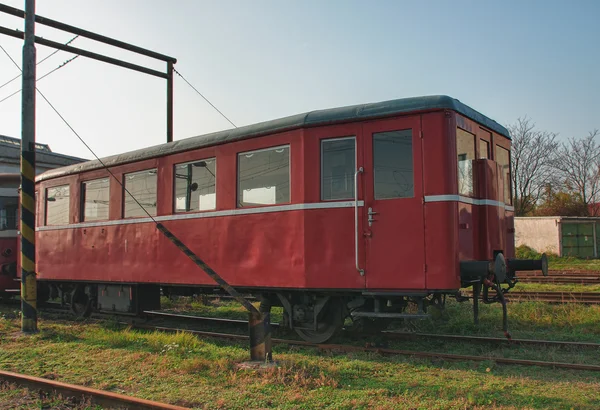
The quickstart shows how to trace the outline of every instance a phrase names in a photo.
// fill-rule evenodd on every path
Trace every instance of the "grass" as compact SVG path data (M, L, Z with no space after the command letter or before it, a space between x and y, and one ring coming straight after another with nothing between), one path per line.
M600 259L586 259L569 256L560 257L554 254L548 254L549 270L563 270L600 271ZM526 245L522 245L516 248L516 257L520 259L539 259L542 255Z
M369 353L339 354L289 346L274 346L274 355L280 366L262 372L240 369L235 365L249 358L246 343L198 339L186 333L170 334L123 329L109 322L77 323L40 318L41 333L31 336L18 337L19 322L14 310L3 308L0 318L0 368L150 399L197 408L216 409L276 408L289 409L317 408L378 409L398 408L449 409L479 408L494 409L548 408L557 409L600 409L600 375L596 373L514 366L498 366L491 362L450 362L402 357L386 357ZM600 341L600 309L582 306L561 306L538 303L521 303L510 306L511 326L515 335L535 334L557 338ZM417 330L460 333L499 334L500 318L497 306L481 306L481 327L472 326L468 305L449 302L447 315L426 321L416 322ZM455 352L480 350L480 354L515 355L534 353L515 349L496 349L484 345L468 346L430 341L404 343L404 348L433 349ZM552 349L536 348L547 359L594 361L598 353L583 350L560 352ZM235 304L227 302L203 312L237 316Z

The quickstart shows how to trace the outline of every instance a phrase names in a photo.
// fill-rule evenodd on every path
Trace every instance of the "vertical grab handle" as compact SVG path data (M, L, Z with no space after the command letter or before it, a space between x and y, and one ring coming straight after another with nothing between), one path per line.
M354 175L354 190L355 196L354 200L355 226L355 266L360 275L364 277L364 270L359 267L359 226L358 203L358 175L364 171L363 167L359 167L356 171Z

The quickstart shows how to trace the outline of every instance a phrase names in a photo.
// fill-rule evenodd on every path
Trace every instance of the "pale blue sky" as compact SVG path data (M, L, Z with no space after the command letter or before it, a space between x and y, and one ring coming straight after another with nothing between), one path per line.
M317 109L422 95L448 94L505 125L526 114L541 128L560 133L561 138L581 136L600 125L600 1L370 1L273 1L39 0L36 13L177 57L176 68L239 126ZM40 82L39 87L91 146L102 156L162 143L166 137L165 103L166 81L81 57ZM225 121L178 77L175 84L175 140L230 127ZM50 144L54 151L88 158L92 157L39 97L37 141ZM0 103L0 134L20 137L20 96ZM162 69L165 64L97 44L89 40L77 39L73 45ZM72 56L62 51L37 67L41 76ZM0 42L20 64L21 41L0 35ZM19 71L0 53L0 85L11 78ZM73 36L38 25L37 34L64 43ZM23 29L22 20L0 14L0 26ZM21 87L19 81L0 89L0 99ZM2 0L13 7L24 8L23 0ZM53 50L37 45L40 60Z

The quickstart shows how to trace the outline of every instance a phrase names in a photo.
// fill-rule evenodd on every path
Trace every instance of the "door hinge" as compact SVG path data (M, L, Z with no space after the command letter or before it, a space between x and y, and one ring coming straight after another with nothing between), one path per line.
M420 138L423 139L423 132L421 129L419 133L420 133Z
M427 264L422 265L424 266L424 272L427 272Z

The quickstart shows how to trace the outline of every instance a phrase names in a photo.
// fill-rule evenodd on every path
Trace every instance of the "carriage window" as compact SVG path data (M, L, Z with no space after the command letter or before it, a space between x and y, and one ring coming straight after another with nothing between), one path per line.
M109 178L104 178L95 180L83 182L82 185L83 211L82 221L91 221L108 220L109 216Z
M156 216L157 206L157 169L150 169L124 175L125 184L125 188L128 192L124 192L124 217L143 217L148 215L144 209L152 216ZM140 204L139 206L135 199ZM143 210L140 205L144 208Z
M373 134L374 187L374 191L375 199L405 198L414 196L413 167L412 138L412 129L398 131L382 132Z
M290 150L289 145L261 150L242 153L238 154L238 207L279 204L290 202Z
M69 223L70 207L70 202L69 185L65 185L46 189L46 225L65 225Z
M354 198L354 178L356 157L355 138L353 137L330 139L321 141L321 200L332 200L349 199Z
M457 142L458 174L458 193L462 195L473 196L474 194L474 173L475 171L473 165L475 157L475 135L467 132L457 127Z
M489 149L489 145L488 141L484 140L480 140L479 149L480 149L479 156L480 159L489 159L490 157Z
M496 145L496 162L501 166L504 186L504 203L508 204L512 203L511 193L510 158L509 151L502 147Z
M174 205L176 213L193 211L212 210L216 208L216 158L201 160L188 163L180 164L175 164L175 186Z
M16 196L12 196L8 197L4 196L0 196L0 231L5 230L16 230L18 226L18 219L17 221L19 198ZM16 187L14 190L15 194L17 193Z

